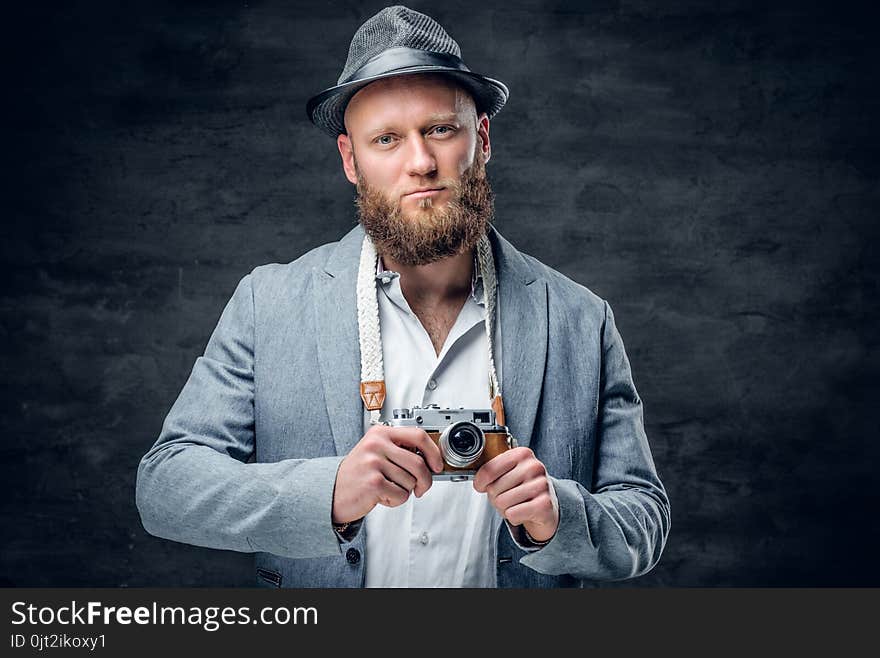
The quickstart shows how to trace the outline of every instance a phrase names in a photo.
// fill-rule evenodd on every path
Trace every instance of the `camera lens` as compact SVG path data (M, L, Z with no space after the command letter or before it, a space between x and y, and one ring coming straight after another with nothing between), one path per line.
M460 426L450 433L449 444L452 450L461 455L467 455L476 449L478 442L478 438L475 434L472 429L465 426Z
M446 463L457 468L466 468L475 462L481 455L485 444L485 438L481 429L472 423L464 421L451 424L441 433L440 440L441 453Z

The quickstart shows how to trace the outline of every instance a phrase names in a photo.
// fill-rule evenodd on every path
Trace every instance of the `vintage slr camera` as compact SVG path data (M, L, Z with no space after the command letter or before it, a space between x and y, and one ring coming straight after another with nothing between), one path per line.
M490 409L441 408L437 405L430 405L424 408L393 409L393 418L386 423L391 426L406 427L418 427L424 430L439 448L444 461L444 471L433 475L434 480L466 481L471 479L480 466L494 457L516 446L516 441L509 433L506 426L496 424L495 412Z

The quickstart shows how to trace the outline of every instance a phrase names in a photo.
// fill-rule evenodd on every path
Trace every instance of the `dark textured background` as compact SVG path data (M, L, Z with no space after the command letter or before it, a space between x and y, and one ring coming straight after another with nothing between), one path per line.
M774 586L879 585L876 466L878 461L878 270L876 258L880 134L875 17L847 3L666 1L592 2L411 3L446 25L472 68L506 81L512 92L509 104L492 123L493 159L488 169L497 193L497 226L513 243L610 300L629 353L657 465L670 494L674 524L660 566L632 584L643 586ZM341 172L334 143L305 119L305 99L336 81L354 29L383 5L373 2L154 2L40 4L8 17L11 75L4 84L6 118L0 345L3 413L0 586L251 585L251 556L193 547L153 538L142 530L134 503L134 474L239 279L259 263L291 260L311 247L336 239L354 224L353 191Z

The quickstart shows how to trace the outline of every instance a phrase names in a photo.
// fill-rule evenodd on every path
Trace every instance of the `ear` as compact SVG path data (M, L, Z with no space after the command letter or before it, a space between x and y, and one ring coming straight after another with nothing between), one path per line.
M491 156L491 147L489 135L489 119L487 113L483 112L478 118L477 123L477 138L479 141L479 147L484 159L484 163L488 163Z
M352 143L348 135L344 134L340 134L337 138L337 145L341 156L343 169L347 179L353 184L357 185L357 176L354 161L354 155Z

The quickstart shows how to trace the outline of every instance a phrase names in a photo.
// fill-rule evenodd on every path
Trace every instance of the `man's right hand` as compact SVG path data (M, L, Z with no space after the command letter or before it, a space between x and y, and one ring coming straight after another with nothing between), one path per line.
M376 425L371 427L342 461L337 473L332 508L332 522L339 523L355 521L363 517L378 504L393 507L403 504L413 492L419 498L429 489L432 483L432 470L438 473L443 470L443 460L439 449L423 429L416 428Z

